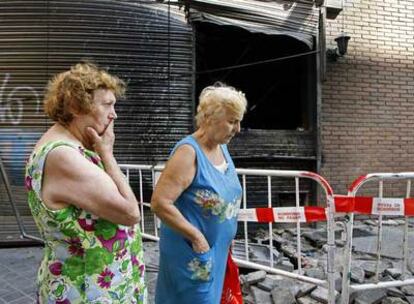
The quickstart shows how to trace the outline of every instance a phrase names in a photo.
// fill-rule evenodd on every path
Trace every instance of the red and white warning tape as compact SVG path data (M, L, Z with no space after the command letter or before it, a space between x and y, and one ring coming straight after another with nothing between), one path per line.
M357 197L341 196L337 195L334 197L335 207L335 213L354 213L375 215L402 216L414 216L414 198L391 198ZM303 207L287 207L265 208L260 208L240 209L238 215L238 221L269 223L273 222L280 223L312 222L319 221L326 221L328 209L323 207L311 206Z
M414 216L414 198L389 198L367 197L357 197L339 196L335 196L335 211L338 213L347 213L351 212L363 214L382 215Z
M326 208L322 207L304 206L306 207L287 207L265 208L240 209L238 216L238 221L257 222L266 223L273 222L286 223L307 222L322 221L326 221L327 218L326 213Z

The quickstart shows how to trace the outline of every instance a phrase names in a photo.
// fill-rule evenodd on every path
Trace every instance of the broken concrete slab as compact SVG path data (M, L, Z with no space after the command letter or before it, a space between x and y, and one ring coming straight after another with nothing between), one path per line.
M291 272L294 270L294 266L287 258L283 258L283 259L277 262L274 266L275 268Z
M308 283L299 281L294 279L287 278L280 275L268 275L264 281L257 283L257 286L264 290L268 290L270 286L274 285L272 289L276 287L280 287L287 288L291 291L296 298L305 296L314 290L317 286L313 284Z
M266 276L266 278L264 280L257 283L257 287L261 288L262 290L270 292L273 288L277 286L277 282L273 279L268 276Z
M352 266L351 269L351 281L353 282L360 283L360 284L364 282L365 278L365 272L363 268L358 266Z
M271 293L273 304L295 304L297 303L295 297L292 292L288 288L280 287L274 287L276 288L272 289Z
M301 282L296 283L299 285L299 289L297 293L295 295L298 299L298 297L302 297L309 294L315 289L317 288L317 286L309 283Z
M403 286L402 285L401 290L405 295L410 296L414 296L414 285L405 285L407 286Z
M268 275L255 283L247 283L245 276L241 275L243 294L250 295L256 304L256 299L272 299L270 294L274 288L284 288L289 290L296 298L297 303L326 303L328 298L327 290L320 287L284 277L272 275ZM307 233L312 241L302 238L301 255L302 269L301 273L307 276L325 280L327 264L327 248L326 244L321 247L311 246L311 242L315 244L319 241L316 237L325 236L323 229L318 229L316 234L312 233L312 229L305 230L301 233ZM297 267L296 229L280 229L273 233L273 243L279 250L274 258L274 267L294 273L299 273ZM356 250L352 254L351 281L357 284L377 282L374 276L376 269L376 258L375 253L369 250L365 252ZM357 302L349 302L353 304L370 304L390 298L398 298L403 299L414 295L405 295L399 288L389 288L387 292L373 290L353 295ZM392 258L382 255L379 270L379 281L391 281L402 277L401 270L402 258ZM269 266L270 251L268 232L264 231L259 237L251 237L262 244L249 244L249 256L253 256L264 265ZM361 239L365 245L374 239L374 245L368 245L376 249L376 237L372 235L378 231L376 229L360 223L354 227L354 237ZM340 292L342 285L342 278L341 274L344 262L344 248L337 248L335 250L335 261L334 265L335 279L335 289ZM386 226L384 230L391 229L402 232L399 226ZM255 287L268 294L265 296L255 289L255 297L250 287ZM414 251L410 256L414 267ZM258 248L255 253L252 249L255 245ZM303 284L308 287L302 289ZM383 241L388 237L384 236Z
M370 260L372 261L365 261L361 262L360 266L364 271L366 275L366 277L369 277L375 275L376 271L376 261ZM379 273L382 274L385 270L386 269L390 267L390 263L387 263L383 261L382 260L379 264Z
M394 297L405 298L405 294L399 289L394 287L393 288L389 288L387 291L387 295L391 297Z
M269 266L270 264L270 255L273 254L273 260L276 265L279 260L280 257L281 259L281 255L274 247L270 248L270 246L268 245L260 245L250 244L249 247L250 252L249 257L250 257L250 261L263 265Z
M406 302L407 300L409 304L414 304L414 296L408 296L404 299L406 299Z
M298 304L320 304L320 302L314 299L309 296L305 296L305 297L298 298L297 301Z
M385 289L374 289L372 290L368 290L356 293L355 296L355 304L377 304L381 303L382 300L385 299L387 295Z
M402 270L398 268L388 268L386 269L385 270L385 274L387 274L391 276L392 278L397 279L401 277L402 275Z
M395 258L402 258L403 248L403 234L402 227L396 227L392 226L390 227L383 227L382 243L388 245L382 247L381 255L384 257ZM373 255L377 255L377 236L366 236L364 237L357 237L353 238L353 242L354 251L372 254ZM414 243L414 232L411 231L409 234L408 241L409 245Z
M320 231L313 231L302 233L303 237L310 241L313 246L320 248L325 244L327 243L327 235L326 231L322 230L318 230Z
M300 288L299 281L284 277L280 275L271 275L267 276L272 279L274 281L275 285L272 289L277 287L282 288L288 288L295 296L300 292Z
M313 290L310 294L310 297L322 303L328 303L328 289L324 288L325 287L318 286L317 288ZM335 298L336 300L339 296L339 293L335 291Z
M248 274L244 276L244 282L248 284L249 285L251 285L264 280L266 277L266 272L262 270L258 270L260 271L251 272Z
M257 287L253 286L251 286L251 292L253 296L254 302L256 304L268 304L272 302L271 297L269 292L264 291L261 289Z
M400 298L396 297L389 297L387 298L383 300L382 300L381 304L406 304L408 303Z
M325 271L321 268L317 267L319 268L314 268L306 269L305 271L305 275L310 277L320 279L320 280L324 280L326 279L326 275Z

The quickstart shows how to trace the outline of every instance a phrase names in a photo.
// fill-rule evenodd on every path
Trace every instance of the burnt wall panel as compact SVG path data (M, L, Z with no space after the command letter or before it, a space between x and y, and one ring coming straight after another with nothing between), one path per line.
M232 149L234 156L240 158L267 158L271 158L278 159L282 158L296 160L315 160L315 133L310 131L282 130L263 130L243 129L233 140L230 145Z
M42 106L43 90L51 76L67 69L73 64L83 59L88 59L98 64L126 81L128 86L126 99L118 101L116 109L119 117L115 125L116 139L115 154L120 163L152 163L165 160L174 143L192 129L192 73L193 67L192 44L192 32L181 13L166 5L155 2L93 0L89 1L0 1L0 153L22 214L29 214L23 183L25 161L38 138L53 123L43 115ZM12 214L3 185L0 189L0 215Z
M232 154L235 165L240 168L250 168L282 170L292 170L315 171L316 160L315 153L315 136L314 132L308 131L272 130L251 130L245 129L232 140L229 148ZM295 183L294 178L277 178L273 177L271 181L271 189L273 206L295 206ZM251 177L247 179L247 201L250 207L256 206L265 207L268 200L268 187L267 180L262 177ZM301 205L314 205L319 204L322 202L315 202L317 185L312 181L305 179L300 179L299 188Z

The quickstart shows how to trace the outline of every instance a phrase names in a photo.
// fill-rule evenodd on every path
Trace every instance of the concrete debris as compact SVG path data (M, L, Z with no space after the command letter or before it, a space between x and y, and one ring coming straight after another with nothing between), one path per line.
M246 283L250 285L263 281L266 277L266 272L262 270L258 271L252 272L245 276L243 280Z
M387 295L390 297L392 297L405 298L405 294L400 289L396 288L391 288L387 290Z
M297 301L298 304L320 304L320 302L311 298L312 297L306 296L304 297L298 298Z
M312 298L320 302L321 303L328 303L328 291L326 288L319 286L311 292L310 295ZM335 291L335 298L338 299L339 295L339 293Z
M145 242L144 250L144 254L146 273L150 272L157 273L159 269L159 244L156 242L151 242L147 241L149 242Z
M351 269L351 281L354 282L362 284L364 282L365 276L365 272L363 268L361 267L356 266L352 266Z
M377 270L377 265L376 261L372 260L370 261L363 261L360 265L360 267L364 270L366 277L370 277L375 275ZM387 263L383 261L382 260L379 264L378 269L378 273L381 274L389 267L392 267L390 263Z
M403 226L383 226L382 241L383 245L381 251L381 256L391 258L398 259L402 258L403 250ZM368 237L370 236L357 237L353 238L353 245L355 252L367 253L374 256L376 255L378 250L377 245L377 235ZM414 244L414 233L410 228L410 232L408 236L408 244Z
M383 289L375 289L371 290L367 290L363 292L360 292L355 295L355 304L378 304L380 303L386 298L387 294L385 290Z
M253 286L250 287L251 291L254 301L255 304L267 304L271 303L271 296L269 292L264 291L261 289L257 287Z
M389 269L385 269L385 274L387 274L391 276L392 278L397 279L401 277L402 275L402 270L397 268L387 268Z
M258 287L263 290L271 292L270 291L277 286L277 282L273 279L267 276L264 280L258 283L257 286Z
M233 253L235 257L248 257L250 261L270 267L270 255L273 254L273 266L276 270L272 273L243 268L240 277L242 288L244 303L294 304L313 304L328 303L328 288L278 275L278 269L299 274L298 264L300 255L301 273L307 277L322 280L327 280L327 257L326 232L318 226L318 229L306 228L301 229L301 252L298 256L296 241L297 241L297 230L293 228L285 229L275 228L271 239L267 230L260 230L249 239L249 245L245 247L244 240L235 240L233 247ZM376 220L367 219L356 223L354 227L352 262L351 270L349 274L352 284L361 284L408 279L413 279L414 261L414 251L410 248L407 271L404 275L403 270L402 244L396 244L402 240L404 221L396 220L383 220L383 246L379 263L377 263L377 238L375 234L378 230L372 226L377 224ZM414 284L401 287L379 288L351 293L349 304L414 304ZM335 276L336 301L338 304L342 285L345 247L337 245L343 231L338 230L336 234L335 262L334 266ZM414 244L414 233L409 234L409 244ZM411 228L414 223L410 223Z
M272 252L274 261L278 261L280 256L280 253L274 248L268 248L271 246L265 245L250 245L252 252L250 255L250 260L253 262L264 265L269 266L270 256L270 252Z
M396 297L389 297L385 299L384 299L381 304L406 304L407 302L400 298Z
M326 275L324 269L320 268L310 268L305 270L305 275L311 277L316 278L321 280L325 280L326 279Z
M414 285L409 285L401 287L401 290L405 295L410 296L414 296Z
M410 304L414 304L414 296L408 296L405 298L408 303Z
M295 304L297 303L294 295L289 288L279 287L274 287L276 288L272 289L271 293L273 304Z

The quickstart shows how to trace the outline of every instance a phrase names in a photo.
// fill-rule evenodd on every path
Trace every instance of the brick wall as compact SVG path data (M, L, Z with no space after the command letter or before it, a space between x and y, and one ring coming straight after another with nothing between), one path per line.
M372 172L414 171L414 0L344 0L345 8L335 20L327 20L327 48L336 46L334 39L341 31L342 26L351 37L347 55L336 62L327 62L326 80L323 84L321 123L321 135L323 156L321 174L328 179L336 193L344 193L353 180L361 175Z

